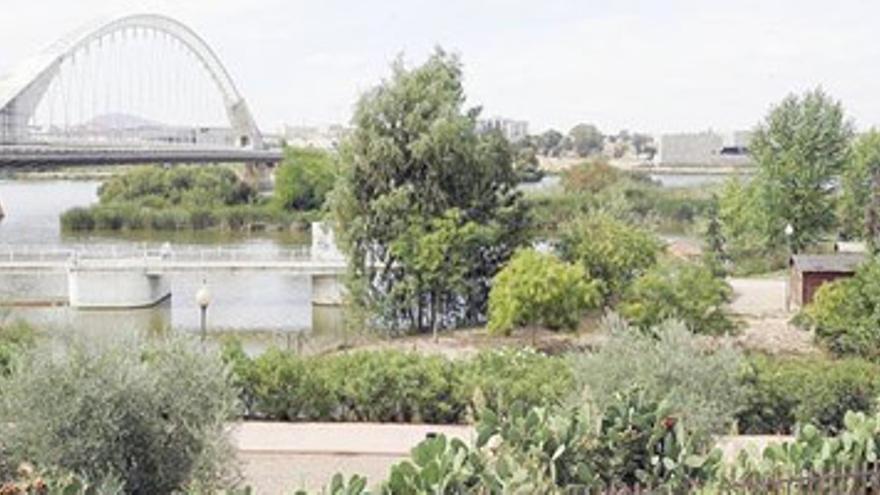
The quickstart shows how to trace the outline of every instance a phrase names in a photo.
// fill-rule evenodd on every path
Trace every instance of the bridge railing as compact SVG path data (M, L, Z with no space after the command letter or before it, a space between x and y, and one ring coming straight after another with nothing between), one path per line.
M154 261L181 262L230 262L285 261L306 261L311 259L310 249L305 246L299 247L264 249L257 247L247 247L159 246L101 245L89 245L81 247L10 245L0 246L0 262L11 263L69 263L80 261L136 260L141 259Z

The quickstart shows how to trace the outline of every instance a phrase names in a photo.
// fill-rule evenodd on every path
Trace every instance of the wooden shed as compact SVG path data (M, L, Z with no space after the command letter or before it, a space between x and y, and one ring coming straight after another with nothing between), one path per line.
M819 287L826 283L839 279L853 276L856 269L866 258L865 253L836 253L834 254L810 255L796 255L792 256L789 263L790 269L789 294L788 295L790 307L799 308L812 302L815 294Z

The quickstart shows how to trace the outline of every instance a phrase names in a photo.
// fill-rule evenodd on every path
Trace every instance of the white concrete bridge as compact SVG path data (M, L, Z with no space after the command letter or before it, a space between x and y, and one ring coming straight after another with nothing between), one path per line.
M321 232L322 227L314 226L312 247L272 249L218 247L214 248L158 246L87 245L79 247L61 247L12 245L0 246L0 273L21 274L48 272L67 273L69 305L76 308L93 309L113 309L147 307L157 304L171 296L170 279L175 272L194 272L208 274L218 271L271 271L311 277L312 304L321 305L338 305L342 303L344 292L342 278L346 270L346 261L335 248L331 234Z

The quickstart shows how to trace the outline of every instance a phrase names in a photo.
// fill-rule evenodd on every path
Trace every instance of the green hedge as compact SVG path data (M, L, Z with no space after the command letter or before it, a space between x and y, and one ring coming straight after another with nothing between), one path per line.
M843 419L847 411L870 412L874 410L880 393L880 365L861 359L831 360L821 357L773 358L763 356L751 358L744 380L748 390L747 405L738 415L738 425L742 433L755 434L792 433L796 425L811 423L827 433L835 434L843 429Z
M110 204L85 208L79 207L71 209L61 215L62 229L70 231L83 231L158 230L200 230L216 228L231 230L241 230L254 224L287 225L295 223L307 223L320 218L320 211L297 212L281 210L270 205L246 205L222 206L214 208L196 207L169 207L156 209L127 204L122 205Z
M453 360L438 356L427 356L397 351L366 351L327 356L301 357L291 352L272 349L255 358L246 357L238 343L229 343L223 353L231 363L243 392L249 416L284 421L418 422L448 424L468 422L475 411L484 406L498 411L516 402L534 406L558 403L571 392L571 372L565 360L528 351L487 351L469 359Z

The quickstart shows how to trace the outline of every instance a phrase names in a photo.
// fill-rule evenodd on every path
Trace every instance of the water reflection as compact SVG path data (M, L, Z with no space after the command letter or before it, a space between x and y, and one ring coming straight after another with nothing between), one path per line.
M242 339L248 352L256 352L270 345L302 347L335 339L342 331L342 311L338 308L312 308L310 278L282 273L237 271L170 273L172 292L170 301L149 309L109 311L84 311L56 304L67 299L67 278L65 273L35 272L14 273L0 272L0 304L23 303L28 305L2 309L7 317L24 319L46 329L56 337L78 335L104 340L121 335L151 337L166 335L170 332L199 334L199 310L194 298L203 278L208 280L214 297L208 312L209 340L215 341L224 336L236 335ZM59 217L65 210L78 206L87 206L96 202L99 181L26 181L0 180L0 197L6 216L0 223L0 245L7 244L83 248L93 244L127 246L170 242L176 250L208 245L248 250L258 254L285 248L310 244L309 234L298 231L251 234L211 231L101 233L82 235L61 233ZM309 345L303 340L306 333L314 337Z

